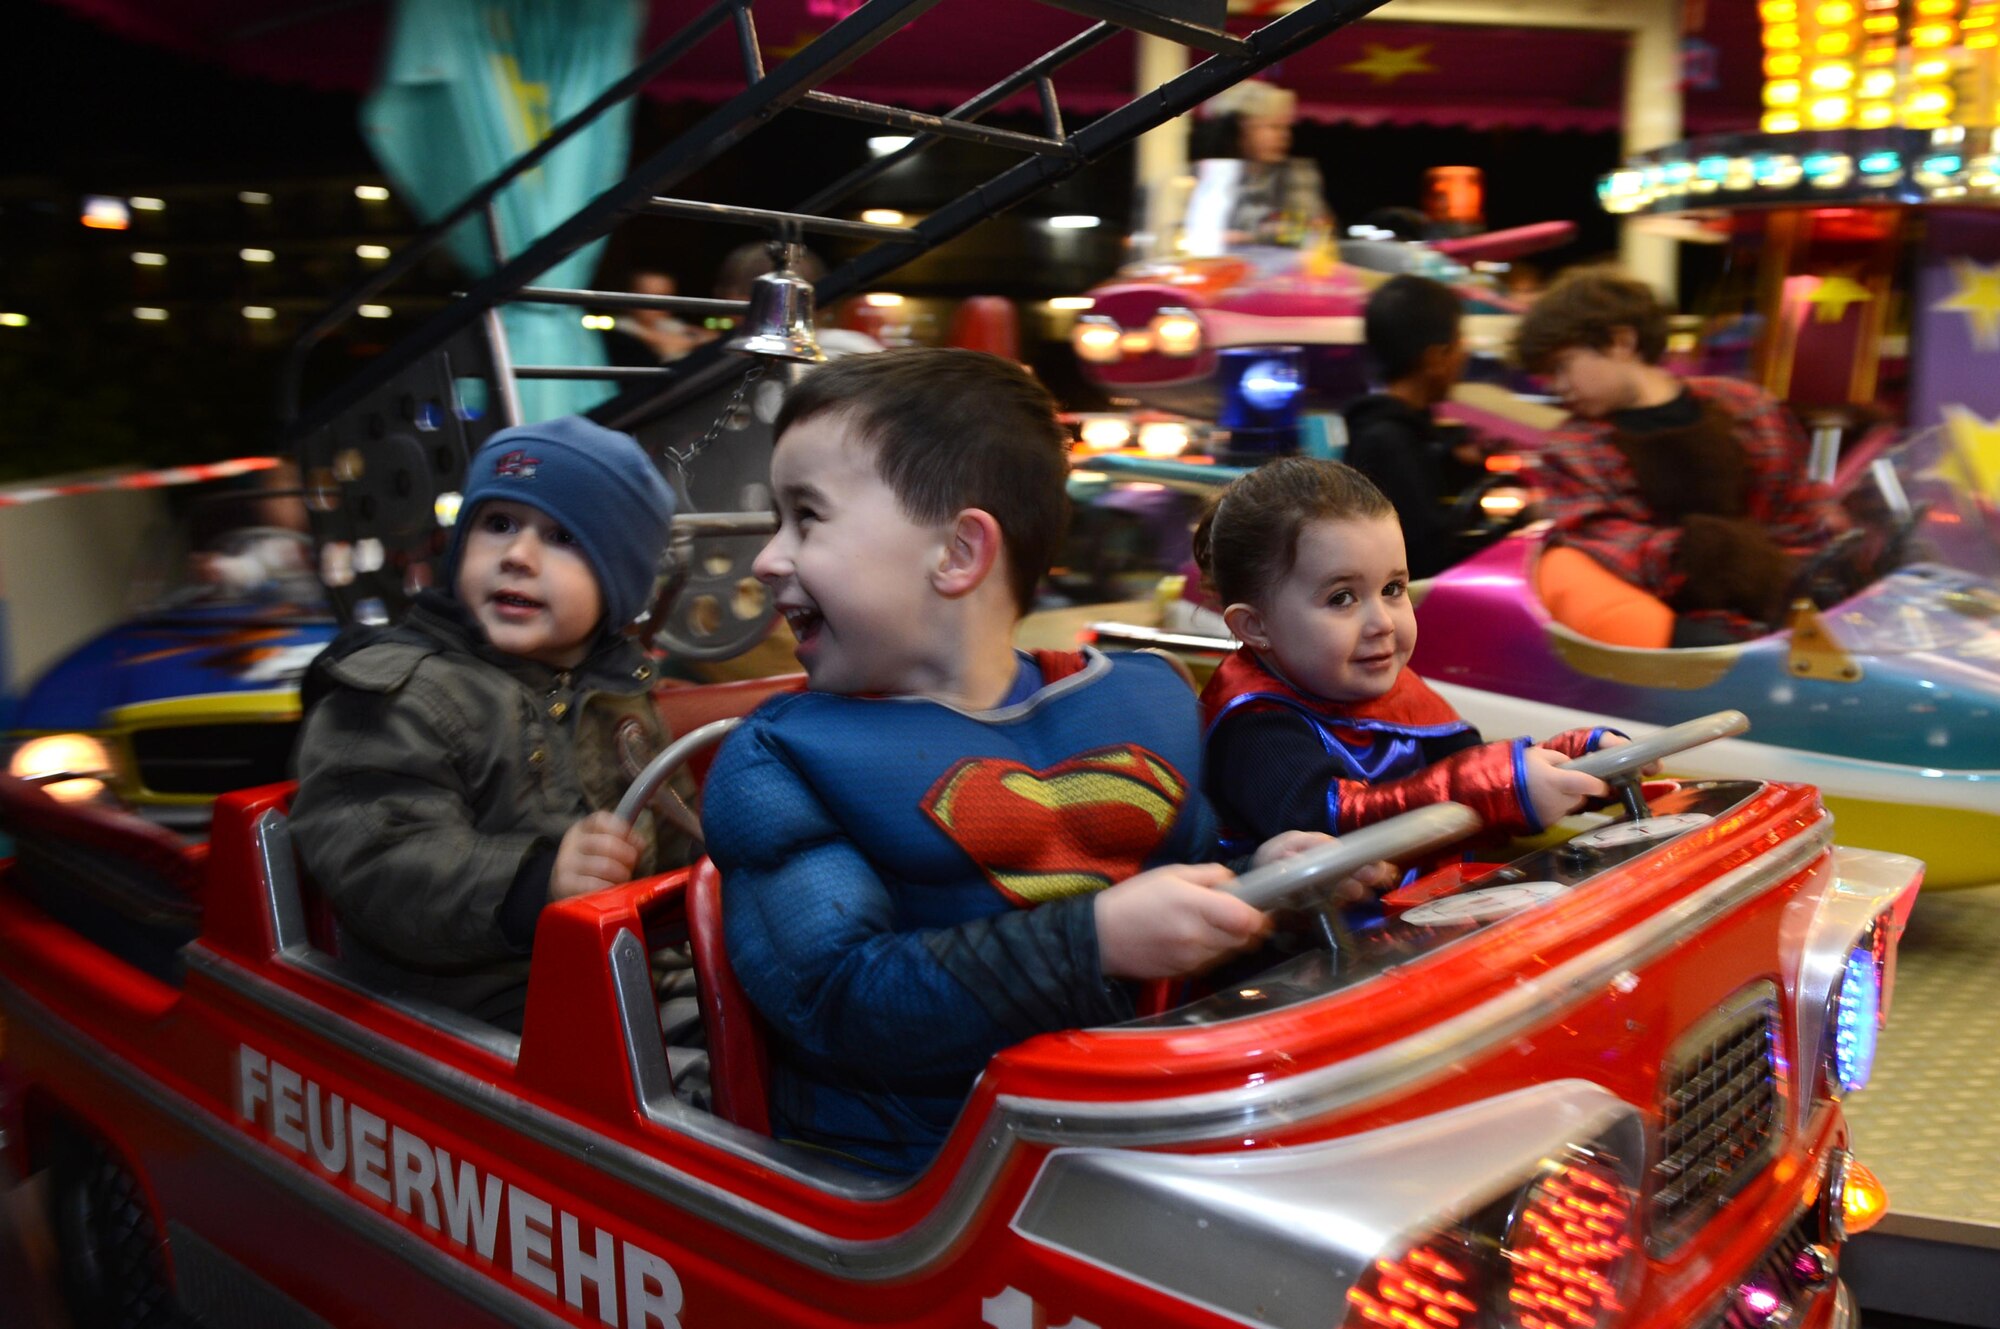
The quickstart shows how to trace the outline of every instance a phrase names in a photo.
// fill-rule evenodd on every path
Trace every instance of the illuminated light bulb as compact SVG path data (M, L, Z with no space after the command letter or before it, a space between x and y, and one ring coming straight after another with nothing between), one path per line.
M1090 452L1107 452L1123 447L1132 439L1131 427L1123 419L1101 416L1087 419L1082 423L1079 432L1081 445Z
M896 308L902 306L905 301L905 297L899 293L887 292L869 292L864 297L864 302L867 306L875 308Z
M1876 1225L1888 1210L1887 1191L1871 1170L1850 1156L1841 1201L1847 1234L1851 1237Z
M1882 128L1893 124L1895 114L1893 105L1885 102L1869 102L1858 106L1856 114L1856 125L1862 128Z
M1765 57L1763 69L1766 75L1772 77L1788 77L1795 76L1801 71L1802 59L1796 52L1772 52Z
M1847 123L1853 112L1853 100L1845 96L1831 96L1814 100L1808 109L1808 117L1813 126L1819 128L1838 127Z
M1896 86L1896 79L1893 71L1873 70L1863 73L1856 90L1857 97L1866 100L1882 100L1892 96Z
M1170 458L1184 453L1192 443L1192 433L1187 425L1181 422L1155 421L1141 425L1137 438L1138 446L1146 455L1158 458Z
M1798 16L1796 0L1764 0L1759 7L1760 16L1765 23L1794 22Z
M1824 91L1840 91L1852 86L1855 76L1854 66L1845 62L1828 62L1815 65L1810 74L1808 80L1814 88Z
M386 319L392 316L392 310L390 306L379 304L362 304L356 311L360 317L370 319Z
M1927 23L1913 27L1907 32L1908 44L1914 48L1923 49L1947 47L1951 45L1955 36L1954 25L1946 23Z
M1914 62L1911 69L1913 78L1921 82L1933 82L1947 78L1951 71L1951 63L1947 58L1931 57Z
M1184 311L1164 312L1151 323L1151 331L1161 351L1169 356L1189 356L1196 353L1201 343L1202 328L1200 322L1191 314Z
M1787 107L1796 106L1801 98L1801 84L1795 79L1767 81L1763 91L1763 100L1767 106L1778 107Z
M155 307L134 307L133 316L140 321L156 322L167 321L170 312L163 308Z
M1815 19L1823 26L1839 26L1850 22L1857 16L1854 6L1846 0L1828 0L1815 8Z
M354 196L360 200L370 202L379 202L389 200L390 192L388 188L378 185L359 185L354 188Z
M1853 45L1853 35L1844 31L1834 33L1823 33L1815 38L1815 50L1821 55L1846 55Z
M1046 302L1051 310L1065 311L1078 311L1091 309L1094 305L1094 298L1087 296L1054 297Z
M1761 127L1765 132L1776 133L1796 132L1800 127L1800 118L1795 112L1785 111L1783 112L1766 112L1761 119Z
M905 214L899 210L882 208L866 209L861 213L860 218L863 222L876 225L901 226L905 221Z
M1869 34L1894 33L1899 30L1899 22L1894 14L1871 14L1863 19L1861 26L1864 32Z
M1910 115L1918 117L1943 117L1948 115L1953 105L1953 95L1948 89L1932 88L1917 92L1907 100L1906 109Z
M1774 24L1766 28L1763 35L1764 45L1771 49L1786 49L1795 48L1800 45L1800 34L1796 24Z
M1954 12L1958 0L1917 0L1913 7L1915 13L1921 16L1932 17L1949 16Z

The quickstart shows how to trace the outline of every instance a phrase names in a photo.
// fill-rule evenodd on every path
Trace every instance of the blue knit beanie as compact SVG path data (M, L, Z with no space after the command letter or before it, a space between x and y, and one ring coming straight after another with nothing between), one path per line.
M668 540L675 503L673 493L634 438L577 415L499 430L480 447L470 463L459 514L444 569L447 586L455 588L463 542L479 504L498 498L534 507L561 524L573 535L597 577L609 628L620 631L645 611Z

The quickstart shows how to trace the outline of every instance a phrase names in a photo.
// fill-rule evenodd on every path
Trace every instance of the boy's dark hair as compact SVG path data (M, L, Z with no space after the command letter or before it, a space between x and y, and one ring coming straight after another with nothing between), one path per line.
M1069 520L1067 434L1057 417L1057 404L1043 385L1014 362L982 352L954 349L911 348L852 356L811 370L787 396L774 423L774 437L819 415L837 411L851 416L858 434L875 447L877 470L907 516L917 522L940 523L966 508L979 508L995 516L1003 535L1009 585L1022 612L1032 604L1035 586L1059 553Z
M1207 507L1194 533L1193 552L1205 578L1224 604L1261 604L1266 594L1293 566L1302 529L1311 521L1394 518L1395 510L1384 494L1360 472L1342 463L1292 456L1271 462L1233 482Z
M1547 371L1560 351L1578 347L1601 351L1611 346L1615 328L1632 328L1637 355L1647 364L1656 364L1665 352L1669 312L1649 285L1614 268L1587 268L1567 272L1537 298L1517 327L1515 345L1518 362L1530 372Z
M1413 274L1399 274L1372 293L1365 307L1364 326L1366 345L1374 357L1384 381L1394 383L1418 371L1424 352L1433 347L1453 345L1459 338L1463 303L1457 293L1443 283Z

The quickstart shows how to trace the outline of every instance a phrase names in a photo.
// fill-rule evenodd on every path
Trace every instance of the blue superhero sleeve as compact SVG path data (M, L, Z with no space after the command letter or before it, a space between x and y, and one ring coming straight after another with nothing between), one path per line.
M893 898L882 879L806 781L754 720L729 739L709 776L704 796L706 846L722 875L727 943L735 971L754 1004L800 1058L878 1077L884 1084L981 1070L994 1053L1035 1033L1129 1019L1130 997L1100 974L1091 899L1086 896L937 929L900 931Z

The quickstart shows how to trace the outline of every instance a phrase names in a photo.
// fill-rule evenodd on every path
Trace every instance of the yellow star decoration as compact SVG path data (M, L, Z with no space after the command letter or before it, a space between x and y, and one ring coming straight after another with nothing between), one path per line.
M1342 71L1368 75L1378 84L1387 84L1407 75L1438 72L1425 58L1431 48L1430 43L1401 48L1391 48L1375 43L1366 43L1366 57L1341 66Z
M1814 320L1823 323L1837 323L1843 320L1849 307L1854 304L1873 300L1873 294L1869 289L1846 274L1831 274L1820 278L1812 293L1804 298L1805 303L1812 305Z
M1950 296L1932 305L1932 311L1956 311L1965 313L1969 320L1975 349L1982 351L2000 350L2000 265L1987 265L1963 259L1953 259L1952 266L1959 287Z
M1989 422L1959 403L1944 406L1943 414L1953 447L1952 454L1941 461L1938 470L1948 478L1990 499L2000 501L2000 418Z

